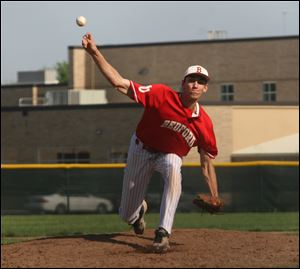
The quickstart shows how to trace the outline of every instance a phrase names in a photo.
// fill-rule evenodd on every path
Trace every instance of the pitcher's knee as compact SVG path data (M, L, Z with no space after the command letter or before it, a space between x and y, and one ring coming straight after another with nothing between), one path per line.
M180 183L176 182L171 182L170 186L169 187L169 188L172 192L174 195L179 197L180 196L182 191L182 187Z

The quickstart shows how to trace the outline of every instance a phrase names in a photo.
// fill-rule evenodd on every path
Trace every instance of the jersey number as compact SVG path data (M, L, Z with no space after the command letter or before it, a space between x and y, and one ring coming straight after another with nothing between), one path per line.
M145 93L150 91L152 87L152 85L148 85L150 86L141 86L137 89L142 93Z

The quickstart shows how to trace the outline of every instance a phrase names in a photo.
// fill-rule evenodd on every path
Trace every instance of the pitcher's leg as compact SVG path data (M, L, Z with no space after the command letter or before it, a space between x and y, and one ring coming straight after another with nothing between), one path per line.
M147 187L151 176L153 172L152 163L149 159L149 153L141 148L138 144L135 143L135 137L131 141L130 147L128 155L127 166L126 166L123 180L123 184L121 202L119 210L120 217L127 223L132 224L138 219L140 210L145 196Z
M164 228L170 235L172 228L174 219L181 193L181 188L182 190L181 183L182 179L181 172L182 159L175 154L164 154L163 158L160 159L158 166L158 170L162 175L164 179L164 189L160 209L160 223L159 227Z

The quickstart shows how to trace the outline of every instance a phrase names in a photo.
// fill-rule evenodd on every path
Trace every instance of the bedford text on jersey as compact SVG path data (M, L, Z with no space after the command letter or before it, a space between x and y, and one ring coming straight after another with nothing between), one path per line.
M193 148L194 142L195 144L196 139L194 135L184 124L174 121L169 120L165 120L161 126L161 127L168 128L176 132L180 133L185 140L191 149L192 146Z

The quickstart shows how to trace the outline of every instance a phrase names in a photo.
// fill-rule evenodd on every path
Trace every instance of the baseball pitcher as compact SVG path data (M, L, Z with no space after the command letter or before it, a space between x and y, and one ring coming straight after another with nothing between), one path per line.
M191 148L197 146L200 155L201 169L213 199L218 201L218 191L216 175L212 161L218 153L212 122L204 110L198 103L199 97L208 90L209 75L207 70L199 65L189 66L182 77L182 92L178 93L163 84L142 85L122 77L115 68L110 65L97 47L91 33L83 35L82 45L90 55L101 72L116 89L144 107L144 113L130 142L127 163L124 175L121 201L119 212L122 219L133 227L136 234L144 234L145 225L144 216L147 210L147 204L144 200L148 183L154 171L158 171L164 179L164 187L160 210L160 222L155 232L153 247L155 252L166 252L170 247L169 242L174 218L181 192L181 174L182 158L187 155Z

